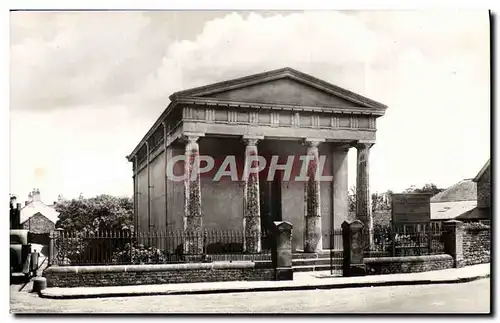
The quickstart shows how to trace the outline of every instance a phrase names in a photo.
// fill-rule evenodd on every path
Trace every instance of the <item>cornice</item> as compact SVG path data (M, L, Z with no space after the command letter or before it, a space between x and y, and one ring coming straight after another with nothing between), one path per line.
M225 100L210 98L188 97L183 97L176 100L177 103L207 106L235 107L244 108L264 109L275 110L302 111L317 112L341 114L348 114L371 115L379 117L385 115L385 110L381 109L369 109L362 107L350 107L328 106L312 106L294 105L278 103L260 102L245 102L229 100Z
M134 156L139 150L142 146L157 129L160 125L161 126L164 120L177 104L176 102L171 102L167 107L162 113L149 130L140 141L136 146L132 152L128 155L126 157L129 162L131 162Z

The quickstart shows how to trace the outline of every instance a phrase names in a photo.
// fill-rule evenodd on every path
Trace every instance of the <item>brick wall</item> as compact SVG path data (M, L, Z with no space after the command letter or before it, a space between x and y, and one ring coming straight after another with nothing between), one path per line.
M389 257L367 258L364 259L364 263L366 267L366 274L369 275L392 274L399 273L410 273L421 272L444 269L451 268L453 267L453 259L451 255L441 255L418 256L406 257Z
M490 227L479 223L464 223L463 250L463 257L464 265L471 265L490 262L491 234Z
M55 229L55 224L40 213L37 213L22 224L23 228L24 229L29 230L33 233L49 233Z
M245 281L274 280L274 270L270 261L259 262L241 261L240 262L175 264L159 265L129 265L107 266L75 266L61 267L53 266L46 269L42 275L47 278L47 287L83 287L136 285L183 283L227 281Z
M477 193L478 207L490 207L491 205L490 199L491 195L491 187L490 178L491 180L490 165L478 181L477 184Z

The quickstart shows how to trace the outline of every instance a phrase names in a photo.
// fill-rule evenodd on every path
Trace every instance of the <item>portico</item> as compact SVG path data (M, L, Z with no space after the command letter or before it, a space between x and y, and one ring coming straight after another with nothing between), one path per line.
M171 103L127 159L133 162L136 224L139 231L172 230L200 231L206 228L214 229L219 228L244 230L244 250L257 253L261 247L261 232L267 228L267 223L278 220L285 220L294 224L293 247L304 252L317 252L325 248L325 234L334 227L338 229L348 214L347 153L351 147L357 148L357 217L371 229L371 214L369 184L369 151L375 140L377 118L384 115L386 106L364 97L289 68L285 68L175 93L170 97ZM241 174L236 180L230 176L214 177L214 172L200 175L204 155L212 156L218 168L223 157L233 156ZM178 156L185 158L185 163L175 163L174 172L185 174L183 182L173 181L167 174L167 164ZM247 172L260 166L258 156L262 156L266 164L262 172ZM274 162L279 170L268 176ZM189 248L201 248L195 244Z

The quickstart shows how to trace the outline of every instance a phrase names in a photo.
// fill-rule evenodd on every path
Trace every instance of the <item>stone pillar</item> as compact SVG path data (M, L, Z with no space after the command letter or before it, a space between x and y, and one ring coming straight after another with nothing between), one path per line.
M454 263L454 268L459 268L463 267L464 263L463 254L463 246L464 226L463 222L455 220L451 220L443 223L444 236L444 249L445 253L449 254L453 257Z
M321 216L320 193L320 176L318 168L319 160L318 146L321 141L319 140L306 140L307 148L307 176L308 178L305 183L305 206L306 211L305 218L305 231L304 252L309 253L314 253L322 250L322 239Z
M293 280L292 257L292 242L291 238L293 225L289 222L283 221L274 222L275 228L275 242L272 249L273 263L275 270L275 280Z
M245 252L252 253L257 253L261 251L261 229L260 206L259 179L259 174L256 172L250 172L244 175L244 197L243 201L244 205L243 226L244 230L244 238L243 247ZM258 152L257 145L258 139L254 138L243 138L246 145L245 152L245 170L256 169L258 165Z
M355 219L349 219L348 177L348 152L350 147L346 145L347 146L340 146L334 147L333 154L333 208L335 229L339 227L345 221Z
M370 149L373 144L371 143L359 143L356 145L357 151L357 168L356 191L356 219L361 221L364 225L364 229L369 237L368 245L373 246L373 228L372 217L371 198L369 186L369 157Z
M357 220L350 223L346 221L342 223L343 247L343 276L347 277L358 276L364 276L366 272L364 262L363 234L362 233L364 225L361 221Z
M203 253L202 219L201 204L201 195L200 182L199 165L200 161L199 156L199 145L198 143L199 135L187 135L186 138L187 141L185 151L185 166L184 173L185 195L184 230L186 234L184 248L184 253L188 255L199 255Z

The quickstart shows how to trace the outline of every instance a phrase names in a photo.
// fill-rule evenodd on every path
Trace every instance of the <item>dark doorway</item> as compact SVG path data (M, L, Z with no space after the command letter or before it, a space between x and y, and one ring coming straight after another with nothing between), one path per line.
M281 189L282 179L282 173L278 171L272 180L268 182L266 172L262 172L259 180L260 188L260 204L261 220L262 232L268 232L273 229L273 221L282 221Z

